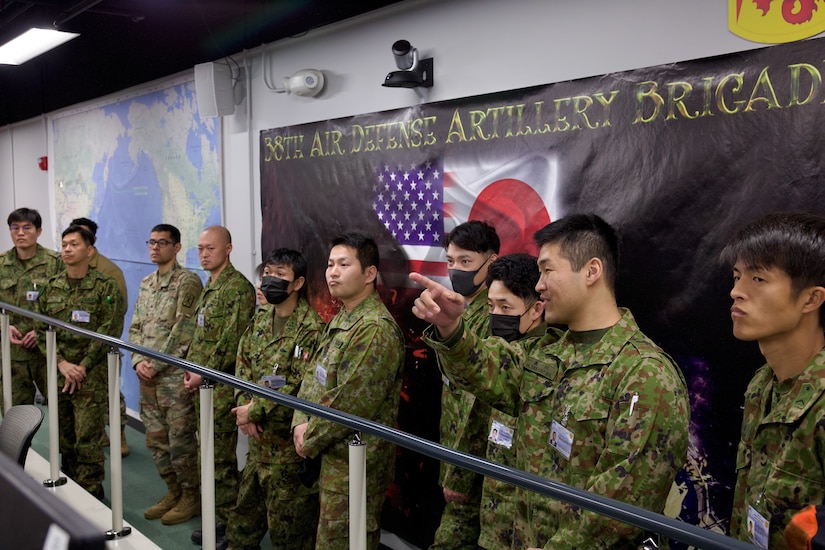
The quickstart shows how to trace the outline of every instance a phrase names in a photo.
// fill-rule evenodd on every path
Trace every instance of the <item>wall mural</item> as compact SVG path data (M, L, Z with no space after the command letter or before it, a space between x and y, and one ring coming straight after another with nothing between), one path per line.
M823 175L825 159L825 102L822 38L740 53L389 111L262 131L260 145L264 252L284 245L302 250L310 262L310 296L313 306L329 319L339 307L326 292L324 277L329 240L341 231L358 228L372 234L381 248L382 295L406 333L408 354L398 426L406 431L437 441L441 381L432 354L419 340L422 325L409 311L419 291L409 284L405 274L416 269L447 281L441 237L458 223L475 219L493 223L502 238L503 253L534 250L532 232L551 221L573 212L594 211L618 228L622 238L618 302L632 310L641 328L679 362L690 387L692 411L690 459L671 493L667 513L708 528L726 530L731 506L744 388L762 360L755 343L739 342L732 337L729 313L731 272L717 257L727 240L745 223L773 210L825 210ZM430 542L441 511L436 462L399 448L396 479L385 510L385 527L421 547Z

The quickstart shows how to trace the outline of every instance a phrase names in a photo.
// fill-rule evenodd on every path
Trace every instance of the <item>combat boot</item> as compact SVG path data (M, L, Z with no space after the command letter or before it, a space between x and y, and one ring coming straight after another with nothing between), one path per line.
M176 505L161 517L163 525L174 525L186 522L195 516L200 515L201 511L201 503L200 494L198 489L184 488L181 496Z
M182 494L182 488L178 485L175 474L164 477L168 488L167 494L162 497L160 501L145 511L144 516L147 519L152 520L161 518L176 505L181 498Z

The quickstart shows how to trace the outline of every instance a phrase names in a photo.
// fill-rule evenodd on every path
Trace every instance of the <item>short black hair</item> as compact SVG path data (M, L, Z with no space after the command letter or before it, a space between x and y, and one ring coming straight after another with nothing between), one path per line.
M162 224L158 224L151 229L151 232L168 232L172 238L173 244L181 243L181 235L180 230L176 227L170 224L160 223Z
M566 216L545 226L534 234L534 241L540 248L547 244L559 244L560 254L569 261L573 270L578 272L591 258L597 258L601 260L604 272L604 277L609 289L615 292L619 261L619 237L614 228L599 216L593 213L580 213Z
M89 218L82 217L80 218L75 218L70 222L70 226L80 225L87 227L93 236L95 238L98 228L98 224Z
M481 253L493 253L498 254L500 250L500 239L494 227L486 222L473 220L463 223L457 226L444 237L443 244L445 251L451 243L455 246L469 251Z
M261 268L261 274L265 266L272 265L283 265L291 268L296 279L300 277L306 278L307 268L307 262L302 253L296 250L285 248L278 248L270 253L264 261Z
M486 286L489 288L493 281L500 281L507 289L526 303L532 304L540 298L540 294L535 290L538 282L540 273L537 264L537 258L528 254L516 253L499 257L490 264L486 279Z
M379 266L379 256L378 247L374 239L360 231L351 231L340 235L332 239L330 248L341 245L353 248L356 252L356 256L361 266L362 272L366 270L369 266L375 266L377 270Z
M41 229L42 225L42 218L37 210L24 207L15 210L10 213L7 220L7 224L10 226L15 222L28 222L34 225L36 229Z
M93 246L95 243L95 237L92 232L87 229L82 225L76 224L71 225L62 232L62 238L65 238L68 234L79 233L84 241L88 246Z
M765 268L777 267L787 273L791 280L792 290L796 296L806 288L814 286L825 286L825 219L822 215L810 212L781 212L766 215L750 223L740 230L721 252L720 259L731 267L738 261L744 262L750 268L758 267ZM825 328L825 306L820 311L820 324Z

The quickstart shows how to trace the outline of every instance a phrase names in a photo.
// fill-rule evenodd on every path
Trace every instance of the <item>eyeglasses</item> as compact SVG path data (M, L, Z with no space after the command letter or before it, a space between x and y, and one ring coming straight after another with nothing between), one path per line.
M157 246L161 247L165 247L169 245L176 244L171 241L165 239L161 239L157 240L152 239L145 242L149 247L153 247Z
M24 232L29 232L35 229L33 225L25 224L26 225L21 225L13 224L15 225L10 225L9 228L12 233L16 233L22 230Z

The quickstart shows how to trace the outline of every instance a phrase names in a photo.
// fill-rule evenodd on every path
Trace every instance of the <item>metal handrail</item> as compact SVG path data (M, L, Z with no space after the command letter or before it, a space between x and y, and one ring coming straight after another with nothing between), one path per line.
M419 453L545 496L560 500L613 519L684 542L701 549L714 550L747 550L758 548L753 545L625 503L526 472L508 467L446 447L423 438L343 412L272 390L218 371L109 336L97 333L33 312L0 302L0 313L11 312L90 338L116 348L121 348L197 374L203 377L277 403L378 437Z

